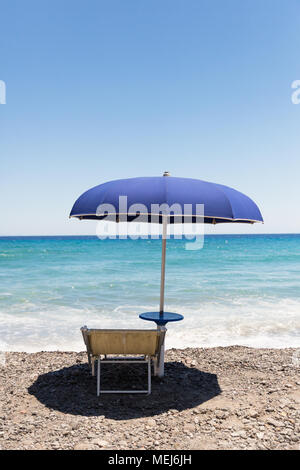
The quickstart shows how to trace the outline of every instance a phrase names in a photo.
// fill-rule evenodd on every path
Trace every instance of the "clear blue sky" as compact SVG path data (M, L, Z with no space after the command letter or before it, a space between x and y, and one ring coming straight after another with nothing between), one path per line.
M300 232L300 106L291 103L291 83L300 77L300 0L97 0L5 0L1 2L0 57L0 79L5 81L7 88L7 104L0 106L0 143L1 173L0 208L1 214L0 235L47 234L94 234L96 223L69 220L68 215L74 201L86 189L111 179L136 176L161 175L167 169L174 176L195 177L228 185L246 193L259 204L266 224L246 227L242 224L211 227L212 233L263 232Z

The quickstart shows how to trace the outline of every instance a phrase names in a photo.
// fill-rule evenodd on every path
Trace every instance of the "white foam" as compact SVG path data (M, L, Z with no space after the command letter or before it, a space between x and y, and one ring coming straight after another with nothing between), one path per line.
M199 305L188 305L172 304L166 305L166 311L172 311L182 313L186 319L177 323L171 323L167 325L166 347L170 348L227 346L236 344L257 347L270 347L279 348L300 346L300 300L296 299L254 298L239 297L222 303L214 301L207 301ZM103 309L60 306L56 307L52 305L49 311L49 305L35 305L28 302L21 304L16 304L9 312L0 312L0 338L5 345L3 349L8 350L34 352L42 350L62 350L79 351L85 349L79 329L85 324L91 327L100 328L155 328L155 323L139 320L138 315L143 311L153 311L153 305L121 305L111 309Z

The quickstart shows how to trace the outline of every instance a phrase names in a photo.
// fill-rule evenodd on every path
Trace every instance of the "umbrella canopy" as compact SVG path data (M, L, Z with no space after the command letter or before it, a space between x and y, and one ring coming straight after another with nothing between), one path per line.
M178 211L184 213L184 205L190 205L192 215L197 215L197 204L204 204L204 223L237 222L248 223L263 222L263 218L256 204L246 195L227 186L195 179L166 176L160 177L143 177L115 180L93 187L81 195L76 201L69 216L81 219L100 219L104 217L109 217L109 212L99 212L99 205L110 205L115 208L114 216L126 215L128 220L134 220L138 215L133 205L142 204L145 208L145 221L149 221L149 216L163 214L157 206L165 204L171 207L176 206ZM127 204L124 209L124 200L120 200L120 196L127 196ZM163 220L160 216L157 221L161 223ZM171 218L170 222L175 220Z

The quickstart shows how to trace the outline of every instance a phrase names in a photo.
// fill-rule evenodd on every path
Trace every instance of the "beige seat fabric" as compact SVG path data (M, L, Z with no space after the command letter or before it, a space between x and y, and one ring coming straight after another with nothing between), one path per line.
M154 356L158 352L157 350L159 337L156 330L88 330L87 334L91 352L91 354L96 356L112 354L120 354L127 355L131 354L136 355L140 354Z

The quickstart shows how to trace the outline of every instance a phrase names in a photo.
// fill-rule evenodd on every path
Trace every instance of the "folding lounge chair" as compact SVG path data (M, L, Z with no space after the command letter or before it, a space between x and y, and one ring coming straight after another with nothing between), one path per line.
M98 360L97 375L97 397L102 393L151 393L151 360L153 360L155 366L159 363L161 347L164 341L166 329L162 328L159 330L129 330L107 329L88 329L85 325L81 330L87 350L88 360L92 370L92 375L94 375L94 366L95 360ZM100 374L102 361L104 363L148 363L148 390L100 390ZM106 357L109 355L121 355L124 357ZM128 355L135 355L135 357L128 357ZM137 357L137 355L142 355L142 357Z

